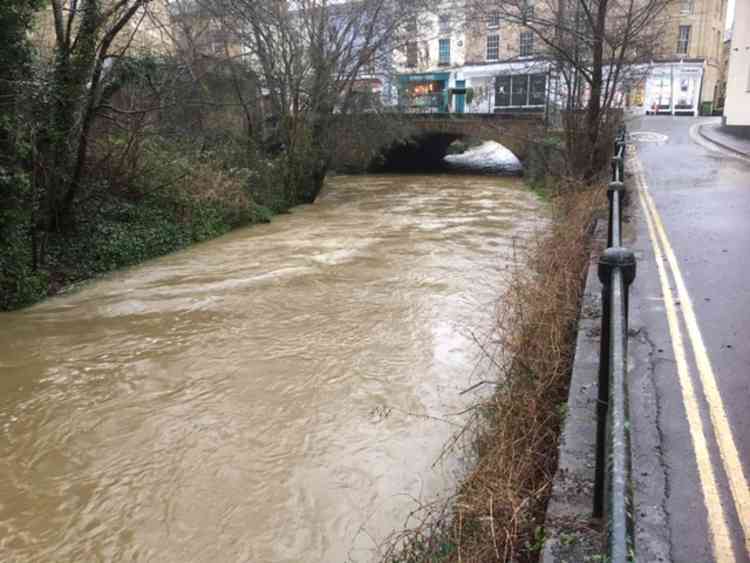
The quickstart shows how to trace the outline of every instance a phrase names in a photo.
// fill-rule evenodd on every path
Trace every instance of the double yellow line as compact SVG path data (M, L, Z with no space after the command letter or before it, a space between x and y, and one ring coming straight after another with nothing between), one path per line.
M700 482L708 515L708 523L715 559L719 563L735 562L731 537L727 524L727 518L718 489L715 471L709 453L706 429L701 416L695 387L691 375L679 316L670 282L670 272L674 281L689 342L693 355L700 385L708 407L710 426L717 444L722 466L728 480L733 503L744 534L744 548L750 556L750 492L717 384L716 379L698 324L693 305L673 250L647 185L640 161L636 156L631 159L638 185L639 198L644 211L657 266L677 368L678 378L696 458Z

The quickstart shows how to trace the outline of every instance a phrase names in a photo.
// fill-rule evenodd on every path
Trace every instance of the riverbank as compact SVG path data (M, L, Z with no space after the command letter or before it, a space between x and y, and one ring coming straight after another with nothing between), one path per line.
M544 544L544 514L557 464L558 446L562 423L565 417L570 374L574 355L576 329L591 243L591 227L596 216L602 213L606 199L602 189L583 189L571 184L550 198L551 218L549 228L519 257L511 285L500 301L503 305L497 312L497 333L502 335L499 355L491 357L497 369L489 384L497 388L491 397L474 405L472 421L459 433L469 437L472 467L449 502L423 509L420 526L397 534L386 549L383 560L389 563L510 561L521 562L537 561Z
M235 228L269 221L275 211L254 202L244 176L197 165L193 174L163 189L149 193L119 192L110 188L95 190L75 210L75 229L65 232L47 234L43 241L33 241L28 229L29 217L18 217L20 210L8 217L0 243L0 311L19 309L61 292L72 285L118 269L134 265L222 235ZM44 262L35 266L33 252L34 246L42 248Z
M46 233L42 241L30 233L31 206L18 205L4 214L0 208L0 244L0 311L19 309L64 291L72 285L118 269L134 265L222 235L236 228L269 221L273 215L291 206L280 198L281 188L274 185L279 174L270 164L254 163L256 169L250 169L243 160L237 168L237 154L220 154L216 162L206 162L192 154L175 161L174 148L168 154L161 154L162 160L154 163L153 171L147 176L138 177L134 185L118 188L116 178L105 174L77 208L72 222L76 228L67 231ZM496 143L482 143L462 154L453 156L452 167L464 174L486 172L516 174L520 171L520 163L508 150ZM0 188L3 182L21 184L29 180L20 175L0 179ZM43 262L35 265L34 247L43 258ZM373 157L358 155L362 163ZM387 130L388 140L397 134ZM11 192L21 190L11 184Z

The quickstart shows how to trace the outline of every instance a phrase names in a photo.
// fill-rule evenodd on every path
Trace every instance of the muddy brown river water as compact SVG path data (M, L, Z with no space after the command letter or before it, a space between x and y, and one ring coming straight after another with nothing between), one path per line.
M462 417L454 415L472 398L458 393L482 377L483 359L476 341L490 334L493 312L518 246L539 226L540 206L518 179L481 176L393 176L332 177L318 201L274 220L110 276L26 310L0 316L0 560L4 562L77 562L100 561L311 563L371 560L381 539L401 525L416 503L450 492L461 464L455 453L435 462Z

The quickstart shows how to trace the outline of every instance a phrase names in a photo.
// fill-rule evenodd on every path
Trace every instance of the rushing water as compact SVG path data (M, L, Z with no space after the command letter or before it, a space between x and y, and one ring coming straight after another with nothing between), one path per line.
M250 228L111 276L22 312L0 315L0 561L78 562L101 561L312 563L371 559L374 545L402 523L417 499L428 500L451 488L455 463L434 463L453 429L464 398L458 394L477 379L475 370L480 354L473 335L487 330L516 243L535 228L539 206L517 179L463 176L366 176L332 178L317 204L298 208L268 225Z

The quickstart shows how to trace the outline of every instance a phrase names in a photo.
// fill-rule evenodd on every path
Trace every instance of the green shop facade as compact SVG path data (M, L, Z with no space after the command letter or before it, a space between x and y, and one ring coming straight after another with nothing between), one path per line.
M487 113L510 111L531 112L543 112L550 100L550 67L546 61L534 60L525 60L501 63L469 65L444 71L402 74L398 76L398 103L402 111L414 113Z
M444 113L449 111L450 103L450 93L449 85L451 76L451 72L435 72L427 73L403 74L399 76L398 86L399 90L399 105L403 111L412 112L437 113Z

